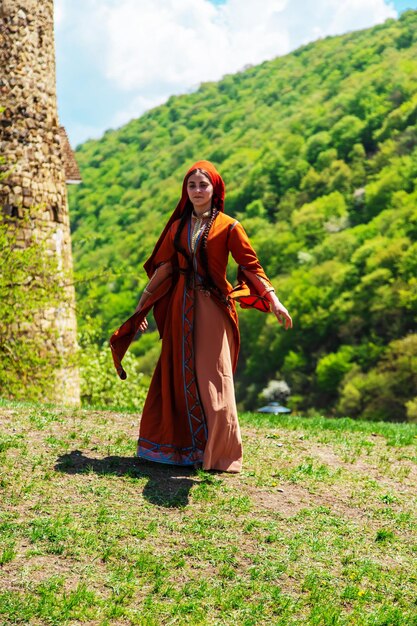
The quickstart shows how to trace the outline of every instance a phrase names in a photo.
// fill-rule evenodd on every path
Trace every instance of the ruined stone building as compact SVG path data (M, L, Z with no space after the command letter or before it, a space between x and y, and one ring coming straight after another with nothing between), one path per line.
M58 124L56 93L53 0L0 0L0 155L4 160L2 167L7 172L6 177L0 180L0 209L2 213L16 219L17 224L25 211L35 206L40 207L41 211L35 223L30 226L31 232L22 227L19 237L23 246L36 229L47 237L50 250L58 256L58 267L72 274L72 258L66 182L79 182L79 174L65 132ZM73 359L76 349L76 329L74 288L70 281L64 284L67 299L60 307L43 312L42 324L52 325L57 331L56 340L48 348L52 352L57 351L63 358L64 367L53 373L55 377L55 400L66 403L77 403L79 399L79 382L78 371Z

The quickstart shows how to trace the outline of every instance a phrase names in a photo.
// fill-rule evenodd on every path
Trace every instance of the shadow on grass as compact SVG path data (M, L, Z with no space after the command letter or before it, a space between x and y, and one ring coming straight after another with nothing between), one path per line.
M160 506L172 508L180 508L186 506L189 500L189 493L193 485L201 481L194 479L195 473L195 468L166 465L148 462L134 457L111 456L100 459L87 457L77 449L70 453L58 457L55 467L55 471L70 474L94 473L104 475L127 476L131 478L147 478L148 480L143 490L143 495L150 503Z

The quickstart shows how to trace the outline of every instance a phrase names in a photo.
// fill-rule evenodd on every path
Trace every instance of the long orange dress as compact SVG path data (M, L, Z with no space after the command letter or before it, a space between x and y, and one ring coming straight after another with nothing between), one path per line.
M204 282L205 274L200 255L201 237L192 241L192 220L191 215L181 233L180 243L192 261L192 272L185 257L175 249L174 240L185 204L185 185L180 203L164 230L146 267L148 275L165 264L170 264L172 268L141 308L114 333L110 341L114 363L120 378L127 378L121 362L128 347L138 333L139 325L152 308L162 341L161 354L153 375L141 418L137 454L141 458L163 463L185 465L201 465L205 468L239 473L242 462L242 446L234 393L233 376L237 363L240 341L235 301L239 301L241 307L253 307L265 312L270 310L269 300L261 295L271 285L263 270L244 230L239 222L223 213L224 183L212 165L205 161L196 163L193 168L203 166L215 182L214 187L220 209L209 231L206 248L209 272L217 289L208 291ZM226 271L230 253L238 264L238 286L233 288L226 278Z
M243 270L261 279L260 286L270 284L241 224L223 213L219 212L209 233L207 247L210 273L224 298L200 289L199 285L203 271L199 257L199 241L193 255L194 274L188 286L186 278L186 262L182 255L178 255L173 243L179 220L174 222L162 241L154 261L156 266L171 262L178 266L178 271L168 276L151 297L144 309L131 317L113 336L111 342L116 367L123 377L120 354L124 353L149 309L162 300L164 309L160 323L162 342L161 354L150 385L141 420L137 452L139 457L159 462L186 465L202 463L203 468L237 472L241 470L242 454L241 440L233 388L233 373L237 363L240 341L235 303L237 298L243 306L254 306L264 311L269 311L269 302L258 294L259 285L247 285L243 279ZM226 271L229 252L239 265L240 285L235 290L227 280ZM181 243L191 253L190 243L191 221L182 233Z

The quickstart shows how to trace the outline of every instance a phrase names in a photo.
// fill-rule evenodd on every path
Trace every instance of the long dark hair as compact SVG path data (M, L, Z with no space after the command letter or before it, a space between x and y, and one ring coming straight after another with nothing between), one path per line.
M211 213L209 221L205 225L201 240L200 251L200 260L205 273L204 281L205 285L208 289L219 291L210 274L207 251L207 241L210 230L218 214L218 210L216 206L216 196L213 194L211 206ZM188 197L174 239L174 246L178 253L183 255L187 262L187 273L190 274L192 270L192 261L188 253L181 244L180 240L182 232L193 210L193 205ZM199 173L203 175L212 183L212 180L208 172L200 168L197 168L188 173L184 183L187 184L189 178L194 174Z

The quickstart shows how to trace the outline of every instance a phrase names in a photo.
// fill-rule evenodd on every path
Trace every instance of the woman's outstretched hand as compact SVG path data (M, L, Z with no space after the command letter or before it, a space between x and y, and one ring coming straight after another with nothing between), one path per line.
M271 301L271 309L280 324L282 324L285 328L287 330L293 326L292 318L286 308L279 300L275 295L276 294L272 294Z

